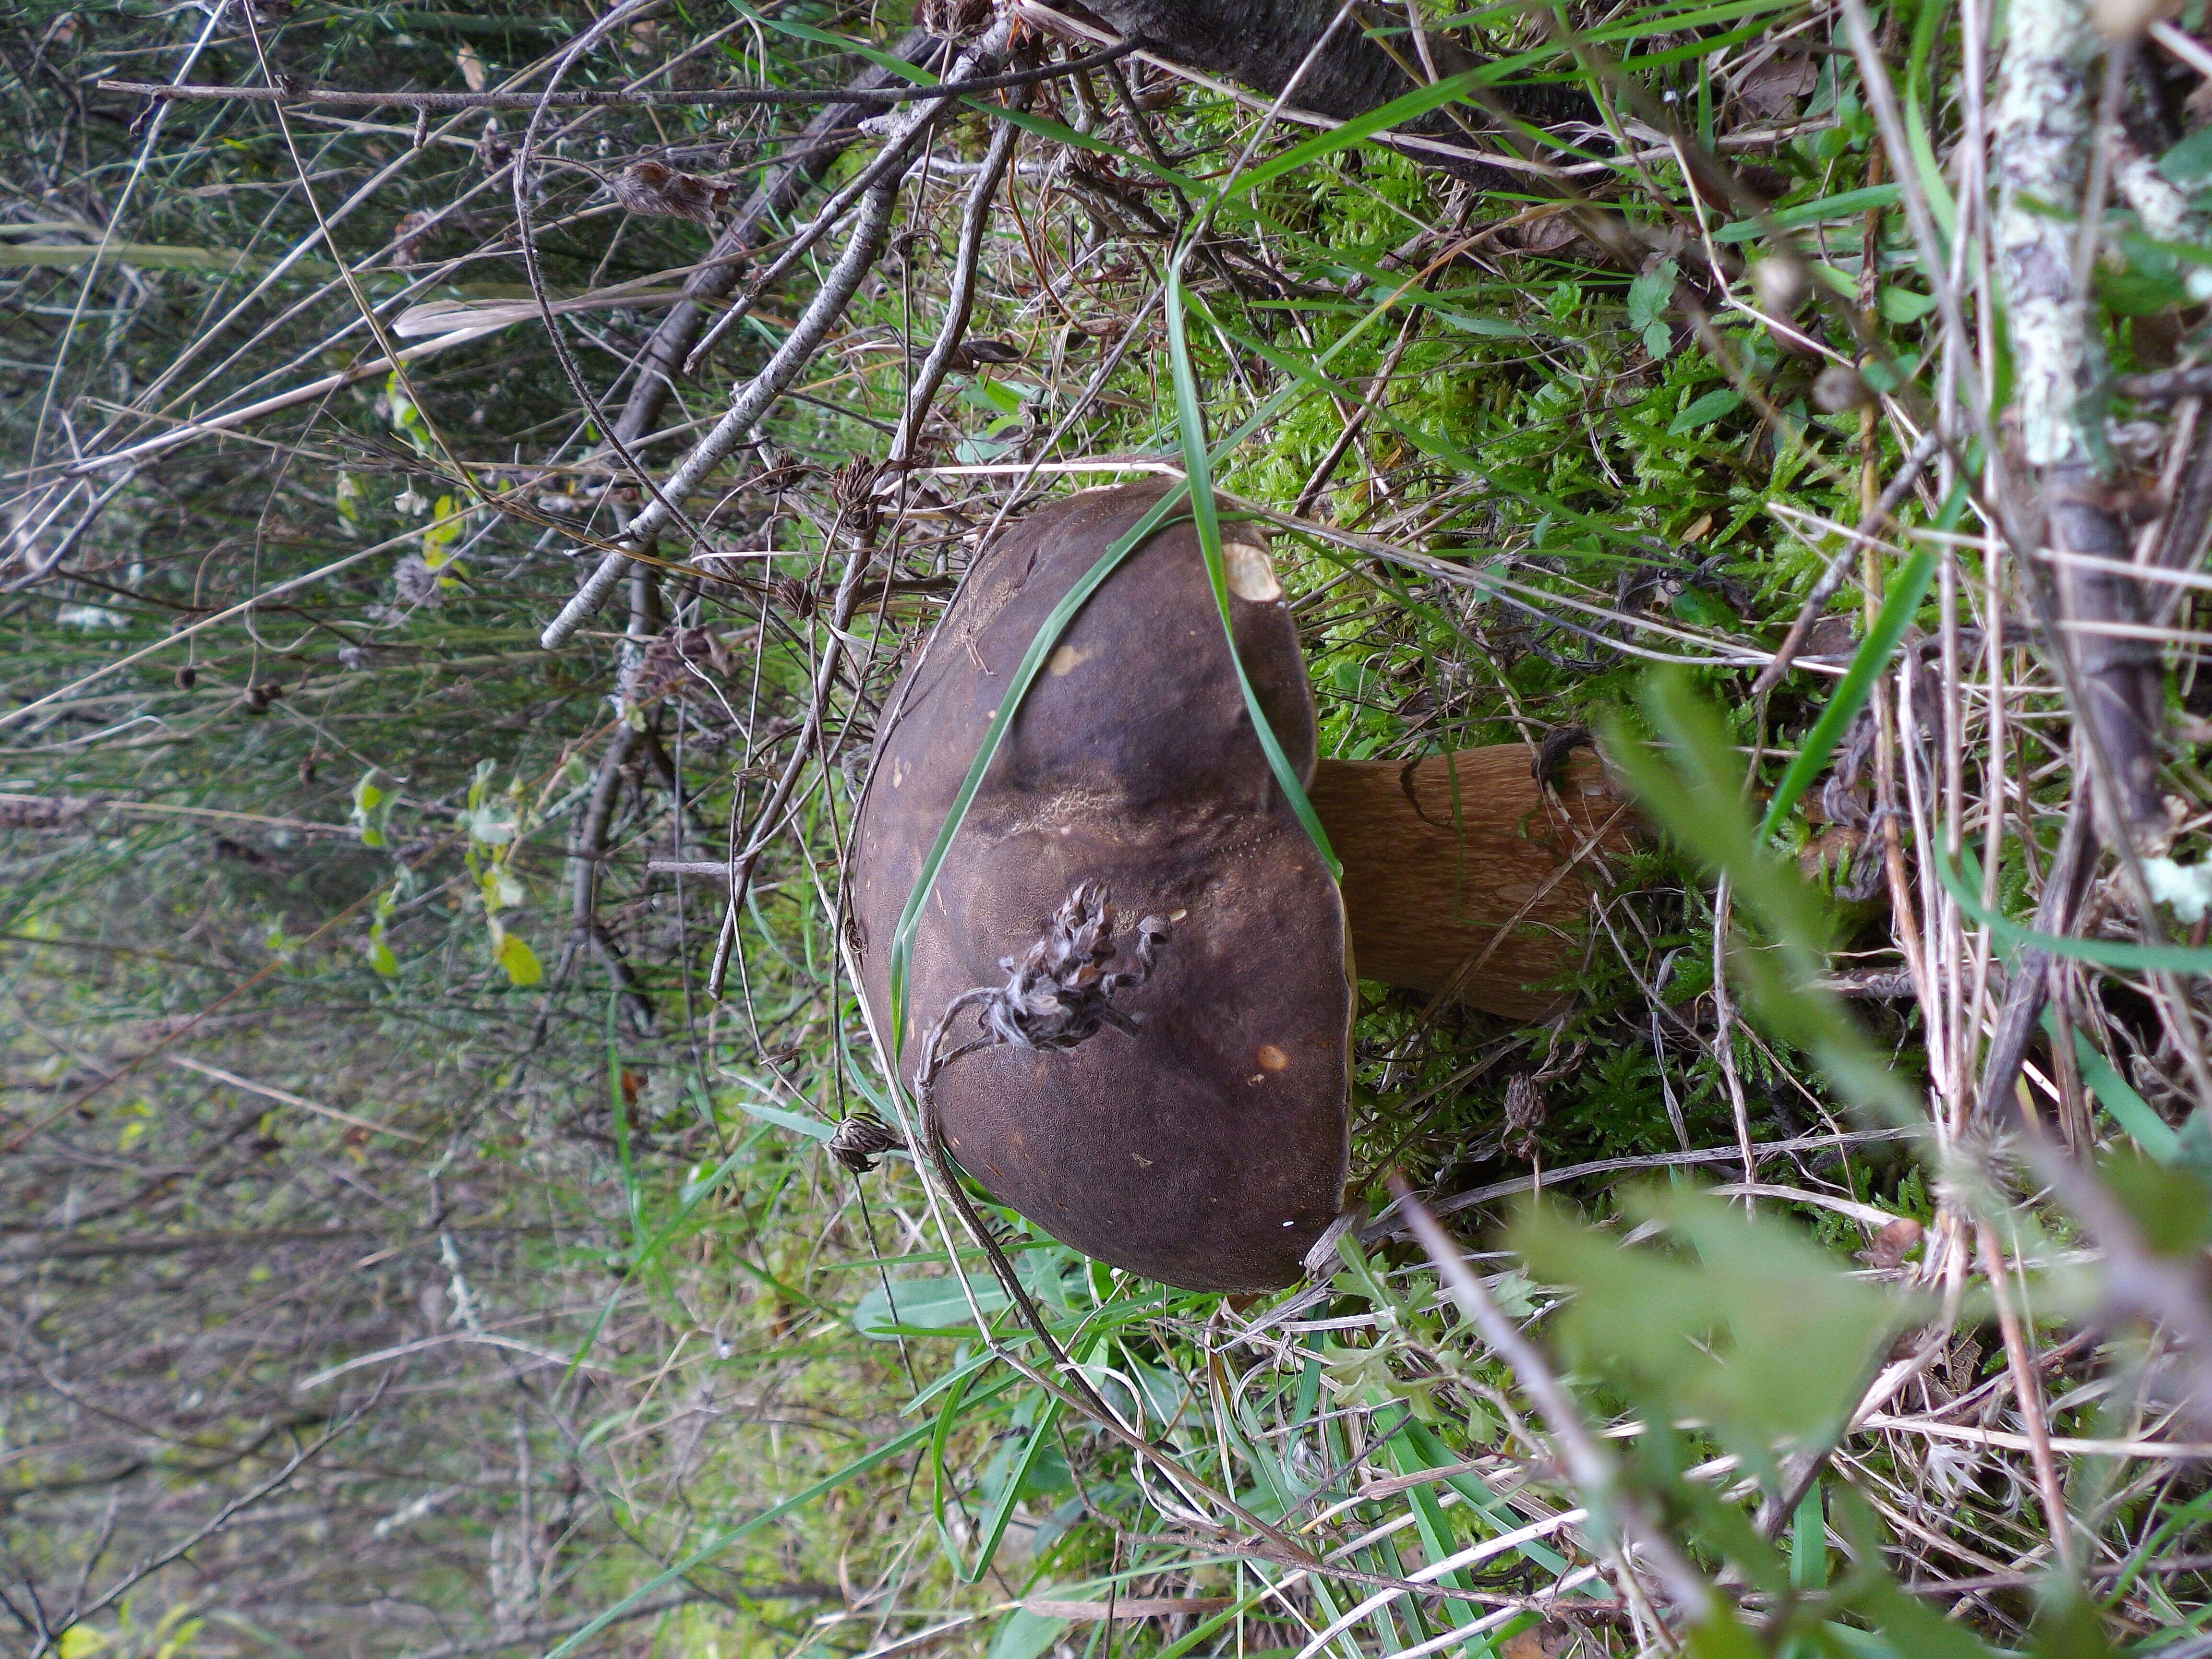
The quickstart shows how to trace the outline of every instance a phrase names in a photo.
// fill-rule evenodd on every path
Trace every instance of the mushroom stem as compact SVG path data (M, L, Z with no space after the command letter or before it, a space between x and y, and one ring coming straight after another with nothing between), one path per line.
M1580 753L1559 768L1550 792L1532 777L1529 748L1507 744L1403 762L1319 760L1309 793L1343 868L1341 886L1357 975L1433 994L1457 984L1457 999L1486 1012L1528 1021L1546 1017L1564 1000L1557 992L1538 988L1566 970L1582 945L1580 927L1590 896L1589 859L1575 863L1577 852L1596 836L1598 851L1619 851L1627 843L1628 823L1595 756Z

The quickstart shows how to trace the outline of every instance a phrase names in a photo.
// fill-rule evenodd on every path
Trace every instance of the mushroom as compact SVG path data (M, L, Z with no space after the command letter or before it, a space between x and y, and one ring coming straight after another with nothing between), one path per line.
M1143 973L1107 975L1123 1000L1083 1041L1035 1046L1011 1030L970 1043L936 1077L933 1130L969 1176L1054 1237L1105 1262L1189 1289L1249 1291L1285 1285L1344 1206L1354 974L1460 997L1474 1006L1528 1019L1558 1001L1536 987L1564 969L1589 892L1569 866L1618 817L1594 757L1567 769L1557 795L1540 788L1519 744L1402 763L1316 761L1316 715L1292 617L1261 538L1242 524L1223 528L1236 650L1279 744L1308 791L1344 868L1341 888L1277 784L1249 720L1193 525L1170 521L1126 558L1072 618L1029 690L937 873L909 946L902 1048L908 1061L936 1043L947 1011L1049 961L1071 963L1066 984L1144 951ZM1091 489L1043 507L988 548L886 704L856 822L848 883L860 979L876 1039L891 1053L890 955L899 919L1021 659L1056 604L1160 499L1163 484ZM1115 910L1144 921L1115 945Z

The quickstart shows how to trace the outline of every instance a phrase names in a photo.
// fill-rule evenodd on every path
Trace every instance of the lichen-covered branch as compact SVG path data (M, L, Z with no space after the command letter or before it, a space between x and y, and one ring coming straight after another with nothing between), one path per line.
M2091 68L2099 44L2081 0L2022 0L2012 9L1994 116L1996 168L2001 190L1991 235L2010 325L2018 451L2041 483L2045 541L2063 550L2125 563L2132 556L2132 538L2112 508L2101 462L2104 447L2084 407L2102 371L2077 270L2077 228L2071 210L2084 200L2094 125ZM2109 770L2114 799L2100 800L2100 829L2109 843L2150 844L2164 828L2156 768L2163 700L2163 667L2156 644L2139 635L2143 620L2141 586L2133 577L2073 563L2058 567L2051 607L2062 635L2051 647L2073 653L2081 682L2081 734Z

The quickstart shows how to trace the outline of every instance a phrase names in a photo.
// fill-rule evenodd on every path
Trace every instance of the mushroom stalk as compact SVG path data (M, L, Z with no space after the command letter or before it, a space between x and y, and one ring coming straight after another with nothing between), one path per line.
M1589 902L1593 854L1624 847L1628 826L1595 757L1581 753L1559 768L1552 789L1537 784L1527 746L1504 744L1405 762L1319 760L1308 793L1344 870L1340 882L1357 976L1434 994L1449 992L1472 1006L1510 1018L1536 1020L1556 1010L1565 998L1544 986L1567 970L1581 947L1582 923Z

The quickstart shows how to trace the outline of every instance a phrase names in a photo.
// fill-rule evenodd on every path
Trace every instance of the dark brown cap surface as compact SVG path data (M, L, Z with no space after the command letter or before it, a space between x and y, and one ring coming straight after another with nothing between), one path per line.
M1000 1046L953 1061L937 1085L947 1146L966 1170L1046 1231L1102 1261L1191 1289L1250 1290L1284 1285L1340 1206L1346 1161L1347 1040L1352 1007L1341 903L1327 867L1280 793L1248 717L1193 527L1185 516L1134 551L1077 614L1033 685L945 860L916 931L908 986L903 1074L952 997L1005 978L999 958L1022 954L1080 882L1101 882L1127 924L1146 913L1170 916L1175 931L1152 978L1120 1004L1140 1023L1136 1036L1107 1029L1065 1053ZM889 959L897 918L1017 667L1053 606L1161 495L1148 484L1088 492L1045 507L985 551L927 647L890 698L857 827L850 881L866 994L879 1036L890 1038ZM1314 770L1316 720L1294 623L1252 530L1228 526L1237 647L1278 738L1304 781Z

